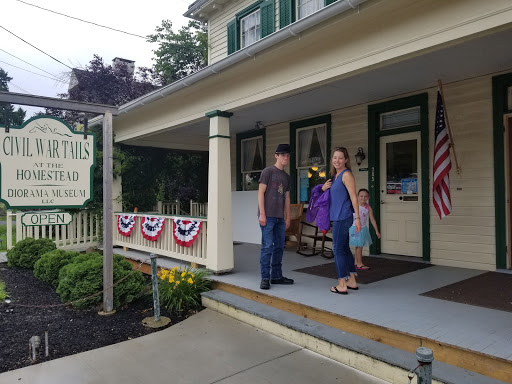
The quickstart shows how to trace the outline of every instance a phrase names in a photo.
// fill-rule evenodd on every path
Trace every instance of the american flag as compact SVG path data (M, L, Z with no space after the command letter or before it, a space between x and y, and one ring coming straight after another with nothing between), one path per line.
M435 127L435 142L433 168L433 204L441 219L451 212L451 204L450 191L449 172L451 168L449 137L446 124L444 108L440 90L438 88L437 95L437 101Z

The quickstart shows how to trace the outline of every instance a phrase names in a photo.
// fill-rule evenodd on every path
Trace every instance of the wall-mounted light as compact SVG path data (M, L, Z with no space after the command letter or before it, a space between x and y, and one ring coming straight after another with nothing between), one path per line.
M366 157L362 148L363 147L359 147L358 150L358 151L355 156L356 162L358 166L361 165L362 162Z
M265 128L264 123L263 125L262 121L256 121L255 126L256 129L261 129Z

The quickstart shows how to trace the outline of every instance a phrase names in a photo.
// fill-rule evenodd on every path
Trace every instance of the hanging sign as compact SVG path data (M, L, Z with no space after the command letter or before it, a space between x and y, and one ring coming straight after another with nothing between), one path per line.
M50 116L41 116L30 119L20 127L11 127L9 132L5 132L0 125L0 199L9 208L83 208L92 198L92 179L95 162L96 151L94 134L89 133L85 139L83 134L72 130L68 124L61 120Z
M21 221L24 226L32 226L55 225L66 225L72 222L73 218L71 214L67 212L57 211L40 211L38 212L28 212L22 215Z

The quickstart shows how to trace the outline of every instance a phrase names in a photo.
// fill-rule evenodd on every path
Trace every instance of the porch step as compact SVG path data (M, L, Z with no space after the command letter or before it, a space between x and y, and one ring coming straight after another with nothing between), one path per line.
M222 287L202 294L202 301L204 306L232 317L327 357L366 373L392 383L407 383L407 373L418 365L414 353L390 346L307 318L263 303L258 300L252 300L239 295L227 292ZM433 378L435 383L462 383L489 384L505 383L502 381L435 360L433 366ZM258 297L267 296L267 299L280 299L257 292Z

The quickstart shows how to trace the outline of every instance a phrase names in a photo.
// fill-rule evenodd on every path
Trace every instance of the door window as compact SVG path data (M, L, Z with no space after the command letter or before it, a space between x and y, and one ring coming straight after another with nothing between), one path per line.
M418 194L418 163L417 140L408 140L404 141L386 143L386 194Z

